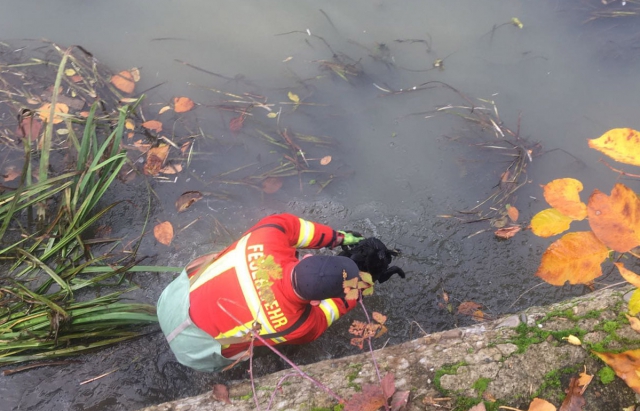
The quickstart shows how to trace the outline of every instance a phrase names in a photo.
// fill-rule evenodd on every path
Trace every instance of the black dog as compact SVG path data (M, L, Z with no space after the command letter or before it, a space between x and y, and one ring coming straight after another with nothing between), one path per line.
M342 246L342 251L339 255L351 258L357 265L359 270L370 273L375 281L383 283L389 279L392 275L397 273L401 278L405 279L405 274L403 270L396 266L389 267L393 257L397 257L401 252L395 249L389 250L382 241L374 237L369 237L354 245Z

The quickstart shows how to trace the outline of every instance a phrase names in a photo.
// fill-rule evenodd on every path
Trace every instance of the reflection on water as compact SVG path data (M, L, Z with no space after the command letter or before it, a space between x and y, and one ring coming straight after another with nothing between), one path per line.
M584 290L542 286L524 293L539 282L532 276L546 243L524 231L509 241L496 241L490 232L464 238L488 226L459 224L436 216L472 207L489 195L509 160L498 153L469 146L484 132L478 126L454 116L432 113L437 107L468 104L460 95L445 86L395 95L384 90L410 89L430 81L442 81L472 99L494 100L502 123L525 138L540 142L544 153L527 166L529 183L514 200L524 222L543 207L539 185L559 177L575 177L585 182L585 194L597 186L606 191L615 177L596 161L599 156L587 148L586 141L613 127L638 127L635 100L640 86L634 66L636 50L623 48L635 34L624 25L609 28L604 21L582 25L586 13L557 2L504 2L492 0L451 2L423 1L388 2L380 1L324 2L321 10L311 1L267 1L221 2L163 0L154 2L44 2L30 9L14 2L4 5L0 20L0 40L45 37L62 45L80 44L115 71L139 66L143 75L138 90L154 87L148 94L148 119L176 96L188 96L199 103L191 124L176 116L165 122L165 129L198 135L194 160L176 183L155 183L154 221L170 220L179 228L200 219L178 236L170 250L148 238L141 252L156 256L155 264L181 265L212 247L221 247L267 212L288 211L341 228L350 228L378 236L405 251L399 262L409 277L381 285L367 305L389 315L390 344L419 335L418 325L429 332L471 323L468 318L459 318L437 305L444 290L454 302L473 301L484 305L487 315L495 316L531 305L550 302ZM214 381L247 377L243 368L218 376L199 375L175 364L161 337L156 335L85 358L86 364L44 369L3 379L0 391L9 408L33 409L128 409L202 392ZM257 130L275 130L274 122L302 135L327 136L340 143L338 147L305 146L309 159L333 155L332 172L341 176L319 192L309 175L288 177L282 190L271 196L243 186L210 184L215 175L255 162L260 171L279 161L282 153L261 138ZM306 347L290 347L286 353L300 363L355 353L347 339L348 320L343 319L318 341ZM134 200L110 221L114 229L141 231L144 211L144 184L120 186L117 196ZM230 132L229 123L236 114L224 109L234 98L211 89L242 96L260 96L283 113L279 119L268 118L268 111L254 107L239 133ZM174 210L174 199L186 190L226 190L237 200L227 201L210 195L179 216ZM137 299L153 302L171 276L142 274L136 279L144 288L132 295ZM363 72L357 78L346 72L347 82L327 64L338 61ZM262 373L283 367L273 356L264 355L257 362ZM77 386L82 381L113 369L117 371L93 384ZM289 91L308 103L293 107ZM517 16L525 26L521 30L509 22ZM197 70L177 60L219 75ZM433 67L441 59L442 70Z

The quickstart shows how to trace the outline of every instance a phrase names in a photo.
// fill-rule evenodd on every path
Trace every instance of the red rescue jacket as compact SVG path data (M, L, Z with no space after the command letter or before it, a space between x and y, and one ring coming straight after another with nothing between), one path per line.
M330 227L305 220L289 214L280 214L263 218L237 241L222 252L200 275L190 288L190 317L197 326L215 338L237 337L244 335L256 319L261 325L261 334L270 334L285 331L302 316L310 302L297 296L292 287L291 275L293 268L299 261L296 254L296 248L318 248L334 246L338 234ZM312 307L307 319L298 328L282 337L268 339L273 344L302 344L315 340L338 318L355 307L355 302L350 302L347 307L343 299L336 298L321 301L320 305ZM226 357L231 357L247 349L249 342L223 346L222 354ZM256 340L254 345L264 345Z

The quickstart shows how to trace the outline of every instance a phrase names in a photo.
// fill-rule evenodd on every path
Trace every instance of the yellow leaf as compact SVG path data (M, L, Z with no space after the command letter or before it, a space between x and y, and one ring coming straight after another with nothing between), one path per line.
M550 208L541 211L532 218L530 225L534 234L541 237L548 237L559 234L567 230L570 226L572 219L554 208Z
M639 319L634 316L630 316L626 314L625 315L629 322L632 329L637 332L640 333L640 319Z
M516 17L515 17L511 19L512 24L519 28L519 29L523 29L523 23Z
M288 96L291 101L297 104L300 102L299 96L291 92L288 92Z
M640 311L640 289L636 289L633 293L630 299L629 304L629 310L630 314L634 316L638 314Z
M69 77L76 75L76 71L74 69L70 68L64 70L64 74Z
M135 129L135 125L133 121L134 120L128 119L125 122L125 128L128 130L133 130Z
M619 162L633 165L640 166L640 132L629 128L619 128L610 130L597 139L591 139L588 141L589 147L597 150Z
M528 411L556 411L557 409L554 405L545 400L538 398L534 398L529 407Z
M536 274L545 281L553 285L562 286L567 280L571 284L587 284L602 275L601 263L608 257L609 249L590 232L583 232L568 233L550 245L541 258L541 263Z
M159 115L164 113L165 112L170 110L172 108L169 106L165 106L161 108L158 113Z
M271 112L267 114L267 117L270 118L275 118L279 115L278 114L274 112Z
M596 189L589 198L587 209L590 227L598 238L611 249L623 253L628 251L640 244L640 200L634 192L623 184L617 183L612 190L610 197Z
M615 354L611 353L592 352L603 360L610 367L616 372L617 376L624 380L629 387L637 393L640 393L640 377L637 372L640 368L640 349L637 349Z
M169 246L173 238L174 232L172 224L168 221L159 224L154 227L154 235L159 243Z
M625 280L637 288L640 288L640 276L625 268L623 263L618 262L613 264L618 268L621 275Z
M579 338L573 335L568 335L570 336L564 337L562 339L567 341L568 343L573 345L580 346L581 344L581 342Z
M64 119L63 114L67 114L69 111L69 107L65 104L61 103L57 103L55 107L55 111L53 120L53 124L57 124L61 123ZM47 103L41 107L37 110L40 118L44 121L48 122L50 118L51 104Z
M587 206L580 199L579 194L583 189L582 183L578 180L570 178L563 178L554 180L543 186L545 199L551 206L559 211L563 214L575 220L583 220L587 215Z

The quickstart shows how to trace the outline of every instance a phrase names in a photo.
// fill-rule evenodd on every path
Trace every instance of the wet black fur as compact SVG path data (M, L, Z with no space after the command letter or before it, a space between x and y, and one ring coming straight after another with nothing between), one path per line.
M393 257L397 257L401 252L395 249L389 250L382 241L374 237L369 237L354 245L342 246L342 251L339 255L351 258L357 265L360 271L370 272L375 282L383 283L389 279L392 275L397 273L400 277L405 278L405 274L403 270L396 266L389 267Z

